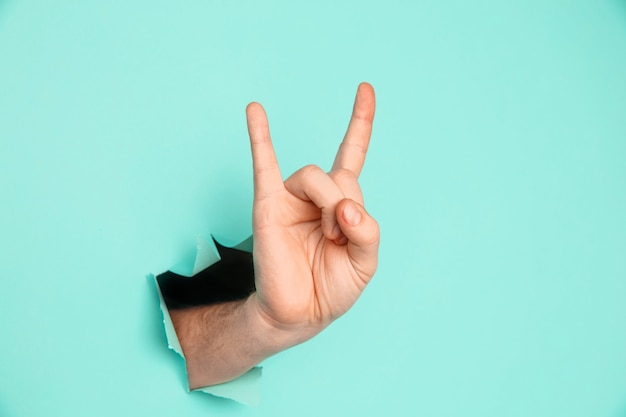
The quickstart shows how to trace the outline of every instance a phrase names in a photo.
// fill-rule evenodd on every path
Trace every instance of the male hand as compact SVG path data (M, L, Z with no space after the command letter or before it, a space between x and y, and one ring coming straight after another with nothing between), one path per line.
M364 163L371 133L375 107L374 89L365 82L359 86L349 126L329 174L315 166L308 166L298 171L283 183L272 145L266 115L261 105L252 102L246 110L254 165L254 207L253 211L254 261L256 292L244 300L170 311L170 315L185 356L189 385L192 389L228 381L241 375L266 358L282 350L311 338L351 307L372 277L377 267L379 236L378 224L364 209L361 191L357 180Z
M252 151L254 172L254 207L253 211L254 263L257 291L248 300L270 329L279 331L272 334L273 339L282 349L311 338L352 306L372 277L377 267L379 236L379 224L365 211L358 178L363 166L371 134L375 108L375 94L371 85L363 82L358 89L349 126L329 174L314 165L305 166L283 182L272 144L266 115L260 103L251 103L247 109L247 119Z

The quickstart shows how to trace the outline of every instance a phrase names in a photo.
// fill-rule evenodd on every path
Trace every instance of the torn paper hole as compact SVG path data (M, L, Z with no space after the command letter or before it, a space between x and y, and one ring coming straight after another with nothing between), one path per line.
M154 278L159 296L164 326L169 348L175 351L184 359L183 353L170 317L169 310L236 300L244 298L254 291L254 274L252 260L252 235L239 244L230 247L224 246L213 239L209 242L202 238L198 237L196 255L193 263L181 263ZM247 405L258 405L260 399L258 383L261 376L261 367L255 367L235 380L220 384L196 389L206 393L231 399Z

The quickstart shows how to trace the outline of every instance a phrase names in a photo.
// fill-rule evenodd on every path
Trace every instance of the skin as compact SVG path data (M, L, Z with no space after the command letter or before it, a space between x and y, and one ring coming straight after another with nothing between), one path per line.
M379 225L365 210L358 177L363 167L371 135L375 109L375 95L372 85L361 83L358 89L350 122L330 172L313 165L305 166L283 182L271 141L268 122L263 107L257 103L249 104L246 111L254 168L253 251L256 291L244 300L170 312L186 359L190 389L226 382L238 377L269 356L312 338L353 305L373 276L378 263Z

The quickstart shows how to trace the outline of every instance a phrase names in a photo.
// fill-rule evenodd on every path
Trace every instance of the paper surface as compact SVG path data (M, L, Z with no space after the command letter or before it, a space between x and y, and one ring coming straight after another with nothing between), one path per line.
M260 398L258 383L262 372L262 367L256 367L234 380L221 384L200 388L196 390L217 396L231 399L246 405L254 406L259 404ZM177 275L183 280L187 277L191 280L194 276L220 261L222 258L215 243L198 236L196 255L192 263L184 263L178 264L169 271ZM164 296L157 280L158 276L152 275L159 295L160 306L163 316L163 324L169 348L184 357L183 353L174 328ZM229 248L247 252L252 251L252 236L244 241Z
M183 261L168 269L172 272L187 277L191 277L217 262L221 259L217 249L213 241L208 242L204 239L198 236L196 247L196 254L192 263Z

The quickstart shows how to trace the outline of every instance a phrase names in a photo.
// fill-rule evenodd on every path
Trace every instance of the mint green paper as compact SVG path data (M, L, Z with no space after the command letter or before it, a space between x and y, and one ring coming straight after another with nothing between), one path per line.
M208 241L201 237L197 237L196 252L193 263L183 261L170 268L170 271L182 276L191 277L206 268L220 260L220 256L214 243L213 240Z
M626 0L332 1L88 1L0 0L0 417L44 416L255 417L385 416L488 417L626 417ZM203 393L186 391L181 357L168 349L156 292L144 273L165 271L183 259L193 266L196 236L243 239L251 233L253 178L244 107L253 100L264 104L283 179L309 163L328 171L347 124L358 82L371 81L377 92L377 112L367 160L360 179L367 209L381 224L379 271L352 309L312 340L267 359L263 364L262 405L251 407Z

